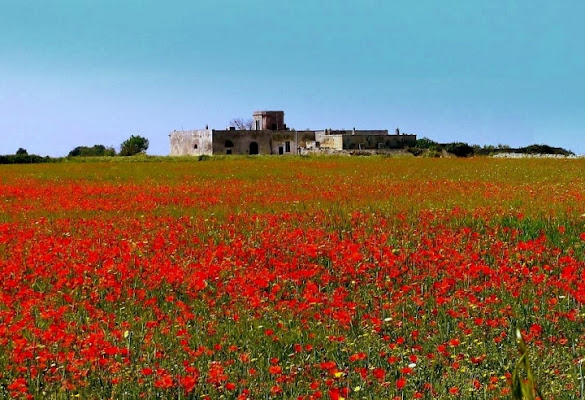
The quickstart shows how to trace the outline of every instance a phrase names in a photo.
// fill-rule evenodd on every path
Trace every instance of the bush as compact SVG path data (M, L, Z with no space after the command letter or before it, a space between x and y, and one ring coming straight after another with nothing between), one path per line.
M137 136L132 135L132 136L121 144L120 155L123 156L131 156L136 155L141 153L145 153L149 146L149 140L143 137L137 135Z
M571 151L567 150L563 148L553 147L548 145L542 144L534 144L526 147L520 148L518 152L528 154L549 154L566 155L564 156L571 155L575 154Z
M438 143L428 138L424 137L422 138L417 140L416 143L415 147L419 148L420 149L437 149L441 147Z
M48 156L44 157L37 155L19 154L14 155L0 155L0 164L31 164L42 163L55 162L61 159L53 159Z
M408 151L409 152L415 156L420 156L424 151L424 149L417 147L411 147L413 148L409 148Z
M423 157L430 158L440 158L442 155L441 150L436 149L432 148L434 149L429 149L423 152L422 155Z
M79 146L75 148L69 152L68 157L74 157L81 156L86 157L113 156L117 155L115 149L111 147L107 147L103 145L94 145L93 147Z
M475 149L466 143L460 142L452 142L454 143L449 143L444 146L445 150L449 153L456 155L458 157L466 157L473 154Z

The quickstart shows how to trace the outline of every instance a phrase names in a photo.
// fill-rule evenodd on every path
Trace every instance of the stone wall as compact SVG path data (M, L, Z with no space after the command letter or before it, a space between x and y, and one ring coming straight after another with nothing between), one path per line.
M301 131L292 131L295 136L297 139L297 147L300 148L305 148L309 142L315 142L316 138L316 132L311 130L305 130Z
M202 129L204 130L174 131L169 135L170 139L170 156L187 156L212 155L212 129Z
M205 130L173 131L170 135L170 152L171 156L228 155L246 155L255 154L276 155L299 154L299 149L308 148L319 148L333 151L350 150L363 150L394 149L416 145L416 135L388 135L386 130L367 131L359 130L343 130L305 131L283 130L276 131L266 130L219 130L203 129Z
M332 134L326 133L329 131L315 131L315 140L319 143L319 147L322 149L343 150L343 134Z
M268 155L271 154L297 154L297 147L305 147L307 141L315 140L314 132L310 131L294 131L242 130L213 130L213 154L220 155L232 154L239 155L262 154Z

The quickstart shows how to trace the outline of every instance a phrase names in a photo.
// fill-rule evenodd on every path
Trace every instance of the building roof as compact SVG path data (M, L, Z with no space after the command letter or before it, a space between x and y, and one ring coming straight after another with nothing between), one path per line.
M253 116L257 115L274 114L279 113L284 114L284 111L273 111L265 110L262 110L258 111L254 111Z

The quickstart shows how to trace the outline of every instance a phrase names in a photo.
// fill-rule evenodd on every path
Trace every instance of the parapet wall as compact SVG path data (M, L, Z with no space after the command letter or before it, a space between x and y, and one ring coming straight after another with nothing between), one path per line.
M339 130L333 129L327 129L324 131L316 131L319 132L325 132L326 135L375 135L388 136L388 130L358 130L354 129L348 130L343 129Z

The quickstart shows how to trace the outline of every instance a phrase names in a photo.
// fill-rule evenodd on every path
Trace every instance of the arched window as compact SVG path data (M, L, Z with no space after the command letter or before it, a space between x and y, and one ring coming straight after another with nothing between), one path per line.
M230 140L226 140L225 145L226 148L230 148L235 146L234 145L232 141Z

